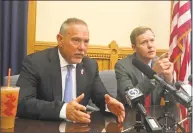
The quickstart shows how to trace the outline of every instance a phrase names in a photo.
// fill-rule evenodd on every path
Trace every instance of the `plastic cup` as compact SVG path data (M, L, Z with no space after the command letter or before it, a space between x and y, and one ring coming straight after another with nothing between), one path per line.
M15 118L17 110L18 100L18 98L20 87L9 87L3 86L5 87L1 87L1 98L0 96L1 101L0 116L1 117L0 126L1 129L7 129L14 128L15 122Z

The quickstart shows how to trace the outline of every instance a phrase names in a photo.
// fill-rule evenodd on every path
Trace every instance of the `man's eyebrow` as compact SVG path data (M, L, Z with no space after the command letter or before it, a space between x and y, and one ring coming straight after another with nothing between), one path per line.
M146 41L149 39L144 39L142 40L141 41L141 42Z

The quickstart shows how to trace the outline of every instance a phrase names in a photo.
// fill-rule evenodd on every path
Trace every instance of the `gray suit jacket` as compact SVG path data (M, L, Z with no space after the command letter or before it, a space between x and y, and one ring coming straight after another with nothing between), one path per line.
M22 68L20 74L17 84L20 88L17 115L19 117L35 119L54 120L59 120L59 114L62 107L64 103L62 100L62 84L60 63L58 55L58 47L48 49L26 56L22 64ZM90 98L93 102L100 108L101 112L105 112L105 102L104 95L108 93L101 80L99 76L98 70L98 66L95 60L88 57L84 57L81 63L77 64L76 71L77 95L78 96L83 93L85 94L84 99L79 103L86 106ZM81 73L81 70L84 70L84 73Z
M137 58L135 52L133 55L129 55L126 57L118 61L115 66L115 70L117 82L117 99L126 105L127 104L125 96L125 90L129 88L130 89L134 87L136 87L140 89L143 93L145 98L148 94L152 93L151 94L151 105L160 105L161 96L163 96L164 92L164 86L156 82L151 82L145 75L143 78L142 72L139 71L132 63L132 59ZM144 104L144 100L140 102L143 104ZM154 62L155 61L152 61L152 65Z

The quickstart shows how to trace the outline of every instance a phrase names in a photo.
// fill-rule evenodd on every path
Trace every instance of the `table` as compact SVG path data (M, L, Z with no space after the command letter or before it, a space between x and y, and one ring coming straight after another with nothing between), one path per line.
M91 115L91 123L89 124L82 124L74 123L63 121L52 121L34 120L26 119L16 118L15 126L14 129L6 130L3 131L5 132L9 132L11 131L17 133L21 133L19 132L26 133L49 133L70 132L120 132L124 130L133 126L136 122L136 109L132 109L126 108L126 117L123 124L121 125L117 124L116 119L116 117L110 113L105 113L107 114L103 115L99 112L92 112ZM153 106L148 109L151 111L147 114L157 118L161 117L159 116L163 116L164 108L163 106ZM167 111L171 112L176 121L180 121L180 114L179 110L177 106L171 106ZM171 125L173 123L170 119L167 123ZM135 132L135 130L134 129L129 132ZM141 132L145 132L145 130L141 130ZM161 124L163 124L163 121L160 121ZM174 130L173 128L169 131ZM0 132L3 132L1 129Z

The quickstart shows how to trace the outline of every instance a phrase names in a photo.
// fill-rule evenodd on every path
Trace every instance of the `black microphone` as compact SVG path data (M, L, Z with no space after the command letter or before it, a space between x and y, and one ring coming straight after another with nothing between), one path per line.
M183 88L182 87L183 83L184 82L179 81L178 80L175 84L176 89L179 90L182 88L183 90L185 91L184 88Z
M192 75L193 74L189 75L188 80L191 84L192 82Z
M143 93L137 88L131 88L131 89L128 87L125 89L126 91L125 90L126 100L130 107L136 107L136 103L139 103L144 97Z
M192 101L191 97L184 93L181 92L183 91L179 91L175 88L169 84L167 83L161 78L157 75L155 71L154 71L147 65L143 63L137 59L133 59L132 62L133 65L143 73L150 79L154 79L160 83L160 84L164 85L169 92L174 95L177 101L183 105L188 108L191 106L191 101Z
M168 89L168 91L173 92L177 90L171 86L171 85L167 83L161 78L157 75L155 71L154 71L147 65L137 59L134 58L132 61L132 64L138 69L145 75L150 79L154 79L156 80L167 87Z
M189 84L184 84L183 82L179 81L178 80L175 84L176 89L181 91L185 93L190 96L191 94L192 86Z
M186 91L187 87L186 89L187 85L180 81L177 81L175 84L176 89L178 90L182 89L183 91L188 92ZM190 86L189 83L188 86Z
M146 115L146 111L143 106L141 106L140 102L143 98L144 100L144 96L142 92L137 88L130 88L132 89L128 88L124 89L127 91L125 91L126 99L127 102L131 108L134 107L138 107L140 111L143 115Z
M146 111L144 107L140 102L140 101L145 98L144 97L143 93L137 88L131 88L131 89L127 87L125 92L126 96L127 103L132 107L137 107L136 118L137 125L141 125L139 124L141 121L141 113L144 117L145 125L146 130L149 132L160 132L162 131L162 127L161 126L158 122L156 118L149 116L148 116ZM138 130L140 130L140 127L138 126L135 127L138 133Z
M175 84L176 89L178 90L182 89L183 91L187 92L185 87L187 86L182 82L181 81L177 81Z

